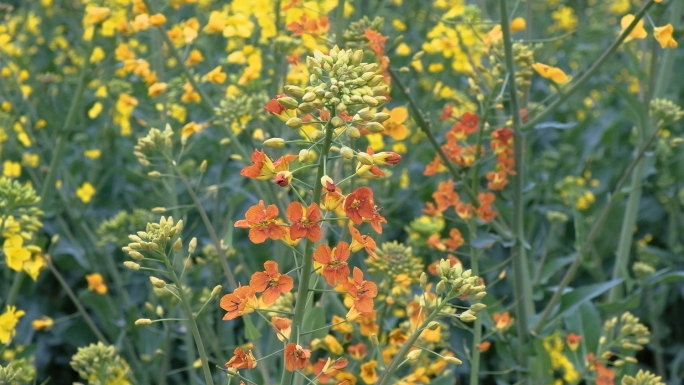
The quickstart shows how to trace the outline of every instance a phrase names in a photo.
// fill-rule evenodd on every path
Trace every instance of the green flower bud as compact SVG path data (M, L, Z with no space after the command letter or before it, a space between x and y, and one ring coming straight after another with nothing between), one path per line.
M273 148L277 149L282 148L285 146L285 140L282 138L271 138L263 142L266 147Z

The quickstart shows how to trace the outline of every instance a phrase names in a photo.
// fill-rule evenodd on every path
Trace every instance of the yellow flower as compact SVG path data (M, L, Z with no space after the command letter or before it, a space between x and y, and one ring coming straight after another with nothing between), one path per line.
M551 15L553 20L557 23L554 24L554 29L562 29L568 32L573 31L577 27L578 21L577 17L573 9L567 6L561 6L555 11L553 11Z
M31 259L31 253L28 249L23 247L23 239L21 235L15 234L11 234L5 238L3 245L3 249L6 259L7 266L13 270L18 271L22 271L24 263Z
M99 149L92 149L90 150L85 150L84 153L85 156L91 159L98 159L101 155L101 150Z
M34 330L39 331L48 331L53 327L54 323L53 319L47 316L44 316L39 319L33 320L32 322L32 326Z
M410 47L405 43L401 42L399 45L396 49L396 51L397 55L402 56L406 56L410 55L411 51Z
M104 51L101 47L97 46L98 47L95 47L89 59L89 62L94 63L98 63L104 59L106 55Z
M378 380L377 372L376 371L377 363L374 359L368 362L361 365L361 369L360 376L363 381L367 384L375 384Z
M44 258L40 255L34 255L32 259L25 261L23 265L23 269L32 279L32 280L36 281L41 270L46 266Z
M84 203L89 203L95 193L95 188L89 182L85 182L76 190L76 194L79 199Z
M100 102L96 102L88 111L88 115L90 119L95 119L101 112L103 108L102 103Z
M159 13L153 15L151 15L149 19L150 24L156 27L157 27L161 26L165 24L167 19L166 18L163 14Z
M107 293L108 288L104 282L102 275L98 273L90 274L85 276L88 283L88 288L98 294L103 294Z
M525 19L521 17L517 17L512 20L510 24L510 30L513 34L514 33L525 30L526 28L526 23Z
M8 160L3 162L3 176L11 178L16 178L20 176L21 176L21 164L18 162L14 162Z
M407 108L403 106L399 106L389 111L385 109L383 112L389 112L390 116L388 120L384 122L383 126L385 127L384 133L390 136L395 140L401 140L405 139L409 135L409 131L405 124L405 123L408 118L408 112Z
M86 9L86 15L85 19L87 23L92 24L96 24L101 22L105 20L109 16L110 12L110 8L106 7L102 7L88 6Z
M183 141L187 140L187 138L196 133L197 133L201 132L204 127L202 125L195 122L191 122L187 124L181 129L181 137Z
M672 35L673 33L673 26L669 23L662 27L654 27L654 35L655 39L659 42L662 48L676 48L678 45L677 41L673 39Z
M648 34L644 28L644 20L640 20L625 39L624 41L625 43L634 39L641 39L645 38ZM632 23L635 17L631 14L629 14L624 16L621 20L621 25L622 29L621 34L625 31L628 26Z
M150 18L148 14L144 13L145 14L140 14L136 16L133 22L133 27L135 31L143 31L148 29L150 25Z
M203 32L207 34L214 34L223 33L226 23L227 17L222 12L216 11L212 11L209 17L209 20L207 24L203 29Z
M15 328L18 321L25 313L22 309L17 311L15 306L8 305L6 312L0 315L0 343L4 344L8 344L13 336L15 335Z
M222 66L218 66L212 70L208 73L206 75L206 79L211 82L219 84L223 83L226 79L227 75L226 74L222 72Z
M537 73L541 76L545 78L549 79L557 83L564 83L568 81L569 77L559 68L540 63L534 63L532 66Z
M167 87L167 83L163 82L155 82L155 83L151 85L148 89L148 95L151 97L156 97L160 95L166 91Z
M34 168L38 166L40 158L38 154L37 154L26 153L22 154L22 165L32 168Z

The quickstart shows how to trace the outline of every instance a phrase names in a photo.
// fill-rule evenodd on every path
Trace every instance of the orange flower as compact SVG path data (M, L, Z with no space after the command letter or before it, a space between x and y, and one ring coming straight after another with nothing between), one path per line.
M463 141L471 134L478 130L479 124L479 117L477 114L466 112L461 116L460 121L456 122L452 127L450 131L446 133L447 140Z
M310 242L317 242L322 236L320 225L318 223L321 219L321 214L318 205L312 202L306 210L301 203L294 201L287 207L287 217L292 223L290 230L290 235L292 239L297 239L307 237Z
M338 187L335 184L331 178L327 176L323 176L321 181L323 186L324 192L322 198L320 207L328 211L335 211L339 205L343 202L345 197L342 194L342 190Z
M353 274L353 278L349 278L345 284L345 288L354 301L354 307L361 313L371 312L373 309L373 299L378 293L376 284L371 281L363 281L363 272L358 267L354 267Z
M662 27L654 27L654 36L661 46L661 48L676 48L678 45L677 41L672 37L673 32L673 28L672 24L668 23L668 24Z
M352 238L350 249L352 252L356 252L364 248L371 257L376 258L374 251L377 248L376 243L370 236L366 235L361 235L359 231L350 223L349 228Z
M479 218L485 222L489 222L495 218L497 214L492 208L492 204L494 201L496 196L490 192L482 192L478 194L479 207L476 209L476 213Z
M644 19L639 20L635 26L623 42L625 43L634 39L641 39L646 38L648 34L644 28ZM621 20L621 28L622 26L621 35L625 31L628 26L632 23L635 18L633 14L626 14Z
M355 224L358 225L362 223L364 218L371 218L375 212L375 207L372 190L368 187L358 187L354 192L347 195L343 205L345 213L350 220Z
M283 238L286 234L286 230L277 223L275 219L278 215L279 211L275 205L270 205L266 208L262 199L258 204L250 207L245 214L246 219L235 221L234 227L249 228L249 239L256 244L262 243L268 238L275 240Z
M549 79L556 83L563 83L567 82L570 78L564 73L562 69L541 63L535 63L531 65L537 73L544 78Z
M449 238L444 241L445 246L446 244L447 249L452 251L456 249L464 244L464 240L460 231L456 228L451 228L449 234Z
M293 32L291 36L300 36L306 33L316 37L323 35L328 31L330 26L328 17L324 15L319 17L318 19L310 18L304 13L300 18L300 22L292 22L286 25L286 29Z
M489 341L482 341L478 346L477 348L479 352L483 353L487 351L491 346L491 342Z
M362 360L366 355L366 345L362 343L359 343L355 345L351 345L347 347L347 351L351 358L355 360Z
M291 326L292 322L290 319L281 317L275 317L275 316L271 318L271 323L276 333L277 338L281 341L284 341L290 338L291 332Z
M97 273L93 273L95 274L90 274L85 277L88 283L88 288L98 294L103 294L107 293L108 289L101 274Z
M437 210L441 212L445 211L449 207L456 204L459 200L458 194L454 192L453 187L453 182L450 178L449 180L443 181L439 183L437 191L432 194L432 196L435 201L437 205Z
M243 315L253 312L256 299L254 292L249 286L241 286L236 288L232 294L227 294L222 297L220 301L220 307L228 312L222 319L225 320L231 320Z
M387 220L381 215L377 206L374 206L374 213L372 217L370 219L364 218L364 221L366 221L370 222L371 226L377 233L382 234L382 223L387 223Z
M349 243L342 241L337 246L331 250L329 246L325 244L319 245L315 251L313 257L314 261L322 265L323 265L321 273L329 285L334 287L338 282L342 283L346 281L350 273L350 272L347 262L346 262L350 255Z
M403 140L409 135L409 131L405 124L405 123L408 118L408 111L406 107L402 106L399 106L391 110L384 109L382 112L389 113L389 117L383 124L385 130L382 132L390 136L395 140Z
M311 355L311 351L293 343L288 343L285 348L284 353L285 368L289 371L300 370L305 368Z
M488 181L487 187L492 190L503 190L508 183L507 177L507 173L503 171L493 172L486 172L486 178Z
M378 380L378 376L376 370L377 365L377 361L372 360L368 362L361 365L361 369L360 376L366 384L375 384Z
M268 261L264 263L265 272L257 272L253 274L250 280L250 287L256 292L263 292L262 298L263 302L267 305L275 302L280 295L291 291L294 285L294 279L286 274L282 274L278 272L278 264L274 261Z
M462 219L466 220L471 218L474 210L474 208L471 203L469 203L457 202L454 208L458 216Z
M500 331L506 331L514 323L514 319L510 316L509 312L505 312L501 313L496 313L492 314L492 318L495 324L496 329Z
M576 351L582 338L582 336L574 333L569 333L566 337L566 342L568 346L572 351Z
M234 350L234 355L225 365L226 367L231 368L236 370L243 369L250 369L255 368L257 364L256 360L250 351L246 353L240 346Z
M596 385L614 385L615 371L606 367L600 362L596 362L595 366L597 373L596 381Z
M286 155L273 162L264 152L255 149L252 154L251 160L253 164L245 167L241 170L240 175L250 178L260 180L267 180L275 176L280 172L289 170L289 162L290 162L298 157L297 155Z
M277 100L288 97L286 94L278 94L265 105L264 109L272 115L274 115L280 119L281 121L285 122L291 118L296 116L296 111L294 107L291 109L284 107L282 103ZM292 99L291 97L287 100Z

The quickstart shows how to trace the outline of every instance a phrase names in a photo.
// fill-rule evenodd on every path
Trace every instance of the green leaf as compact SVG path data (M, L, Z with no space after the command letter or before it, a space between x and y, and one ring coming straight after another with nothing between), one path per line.
M564 267L568 265L573 261L577 254L573 252L573 254L566 256L553 259L544 264L542 271L540 275L540 283L547 283L553 275Z
M501 238L497 235L489 233L479 233L475 239L471 240L470 245L473 247L478 249L487 248L491 246L495 243L501 241Z
M322 307L314 306L316 307L310 307L304 315L304 320L302 326L303 332L308 332L312 330L318 330L311 334L311 338L323 338L328 334L329 328L325 328L326 324L325 319L325 313Z
M585 357L587 352L591 352L596 351L601 333L602 329L602 321L598 310L594 304L590 302L584 302L579 307L579 311L568 314L564 319L567 331L583 336L580 342L580 356Z
M684 281L684 271L672 271L669 269L663 269L653 274L645 279L644 282L645 285L654 285L660 283L675 283L679 282Z
M261 333L260 332L255 326L252 321L250 316L248 315L247 315L243 317L243 320L245 324L245 337L250 341L255 341L261 337Z
M577 310L577 309L581 304L589 301L608 291L613 287L625 281L621 278L601 283L584 286L573 290L562 295L560 302L560 308L558 313L553 320L549 321L548 324L553 324L558 318L563 317Z

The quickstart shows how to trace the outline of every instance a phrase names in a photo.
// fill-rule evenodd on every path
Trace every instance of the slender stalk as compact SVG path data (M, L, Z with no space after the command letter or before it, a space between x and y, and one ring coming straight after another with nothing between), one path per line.
M109 344L107 340L100 330L97 327L92 319L83 306L80 301L71 288L49 258L46 258L45 261L47 265L60 284L74 304L88 326L98 339L100 341L105 344Z
M474 322L473 329L473 342L471 352L471 359L470 378L469 385L475 385L479 384L480 364L481 353L478 349L482 339L482 317L478 317ZM470 249L470 267L474 276L479 276L479 249L471 246ZM468 221L469 237L470 241L476 237L476 226L473 220Z
M587 252L601 229L603 224L616 200L614 198L622 189L639 162L654 140L657 136L657 130L651 136L647 142L640 150L635 158L630 164L616 185L610 197L604 206L598 217L592 226L586 238L578 250L574 260L569 267L538 320L536 325L532 332L533 335L538 335L545 325L546 320L564 292L564 290L573 279L581 263L582 255Z
M403 345L399 352L394 357L380 379L378 385L389 385L393 375L399 367L404 361L404 359L421 334L424 328L438 316L440 312L448 303L448 302L445 298L415 331Z
M527 356L524 350L527 344L529 331L527 321L534 312L534 305L532 301L531 283L529 275L529 267L526 254L526 245L524 229L524 215L523 186L524 171L523 166L523 138L521 134L521 123L516 84L511 35L506 0L499 0L505 57L508 76L508 86L510 109L513 120L515 173L513 177L513 213L512 224L515 234L515 249L513 257L515 306L516 308L518 337L523 348L519 350L518 359L522 366L526 366Z
M344 37L343 35L345 26L344 19L344 11L346 0L338 0L338 3L336 11L335 30L335 40L338 47L343 48L344 44Z
M579 90L597 71L611 56L616 51L646 13L650 7L654 4L654 0L650 0L636 13L633 21L603 53L584 74L580 76L574 84L567 89L560 93L558 98L550 104L543 110L534 116L522 126L522 130L525 131L532 128L550 114ZM502 28L503 29L503 21Z
M221 247L221 243L210 220L209 219L197 195L187 179L178 168L175 162L169 160L174 171L179 178L189 194L190 194L195 206L199 212L202 220L213 242L220 259L224 272L230 284L233 288L237 288L238 284L232 271L226 260L225 255L222 251Z
M23 270L15 273L14 279L10 288L6 301L6 305L13 305L16 299L24 279L24 274Z
M303 320L304 314L307 309L307 300L309 292L310 279L313 268L313 259L314 243L307 239L305 247L305 253L302 267L292 323L292 330L296 333L294 341L299 341ZM312 198L312 202L319 206L321 199L322 186L321 179L326 172L325 166L327 157L330 150L334 128L329 120L325 127L325 139L320 154L317 173ZM284 370L281 380L281 385L291 384L295 373ZM336 116L335 108L330 106L330 117Z
M189 325L199 353L206 384L210 385L214 384L210 369L207 355L201 337L199 330L188 300L181 283L173 267L170 263L168 256L165 256L164 262L173 281L177 289L181 304L188 319L187 321Z

